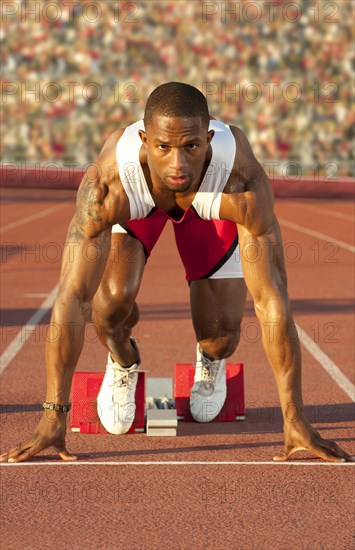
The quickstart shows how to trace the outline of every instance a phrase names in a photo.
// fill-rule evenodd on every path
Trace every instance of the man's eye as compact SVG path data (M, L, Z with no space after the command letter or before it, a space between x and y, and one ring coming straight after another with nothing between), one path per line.
M161 144L158 146L160 150L164 150L164 151L168 149L168 146L165 144Z
M187 147L189 150L193 150L197 148L197 145L195 144L188 144Z

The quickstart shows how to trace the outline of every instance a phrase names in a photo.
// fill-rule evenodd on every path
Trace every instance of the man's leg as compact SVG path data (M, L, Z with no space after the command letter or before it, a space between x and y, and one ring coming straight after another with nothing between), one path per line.
M130 338L133 327L137 324L139 317L139 311L135 300L139 290L145 265L145 256L143 246L141 242L125 233L112 233L111 251L101 283L93 301L93 320L100 339L110 352L112 359L122 366L131 365L138 361L138 353L131 343Z
M108 432L118 435L127 433L134 422L136 408L135 396L140 358L137 344L131 336L132 330L138 321L139 315L138 307L135 301L141 282L146 260L163 230L167 219L159 216L154 219L152 215L149 219L135 220L126 224L127 229L119 225L113 227L111 251L108 262L99 288L93 300L93 320L102 343L109 349L109 353L106 371L97 399L98 412L101 422Z
M191 283L191 303L192 317L198 344L198 349L194 382L190 397L190 410L194 419L199 422L208 422L216 418L224 405L227 393L226 378L226 359L235 351L240 335L240 326L244 309L246 294L246 286L243 278L236 278L196 280Z
M227 220L202 220L194 217L192 210L190 216L182 223L174 225L175 236L181 258L184 264L187 280L191 281L190 288L192 318L198 343L199 341L194 382L190 397L190 408L193 418L201 423L213 420L218 414L226 399L226 376L225 359L233 353L239 340L240 326L245 303L246 291L240 259L236 224Z
M139 354L136 342L130 338L133 327L138 322L139 314L137 305L135 301L139 288L144 270L145 258L143 246L140 241L124 233L112 233L112 248L100 286L93 300L93 320L101 341L110 350L104 378L97 399L98 413L102 424L108 432L117 435L127 433L134 422L136 408L135 399L136 386L138 381Z
M213 359L220 359L229 357L236 349L240 336L240 326L244 310L247 289L243 278L230 278L226 279L204 279L191 282L190 289L191 308L192 318L197 340L200 345L200 349Z

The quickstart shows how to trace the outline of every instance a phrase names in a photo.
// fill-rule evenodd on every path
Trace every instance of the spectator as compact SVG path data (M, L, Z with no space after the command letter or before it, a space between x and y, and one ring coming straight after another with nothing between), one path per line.
M318 6L321 14L316 22L316 12L306 0L298 0L298 13L293 2L277 3L273 18L264 10L258 21L252 12L243 17L243 8L251 2L225 2L225 7L231 10L238 5L242 15L238 22L233 15L223 17L220 10L203 21L201 2L185 2L155 1L120 4L121 11L115 14L110 2L95 2L101 11L94 13L89 10L91 2L77 2L71 10L69 3L61 4L61 17L43 11L46 1L40 0L40 21L31 14L21 18L21 10L33 8L33 1L17 0L19 11L5 20L0 36L3 72L1 79L3 92L1 161L10 162L17 158L30 162L51 160L84 164L96 157L105 139L116 129L142 117L145 101L151 90L164 81L184 80L206 92L212 115L244 128L260 161L280 160L280 168L288 159L302 163L302 174L313 173L315 162L319 162L323 171L327 162L337 162L342 175L354 175L352 137L353 113L352 107L353 7L352 2L338 2L337 21L325 11L322 2ZM292 3L286 17L280 9ZM226 92L236 89L236 94Z

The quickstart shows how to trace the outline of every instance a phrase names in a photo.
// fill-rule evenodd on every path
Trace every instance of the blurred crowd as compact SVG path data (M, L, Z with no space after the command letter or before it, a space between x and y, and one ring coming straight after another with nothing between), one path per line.
M335 175L353 175L353 134L354 116L352 92L354 55L353 42L353 2L349 0L327 3L304 0L277 2L271 11L271 2L254 1L224 2L160 1L134 2L90 1L52 2L25 0L16 0L7 3L0 33L2 68L2 122L1 161L77 163L81 166L95 159L105 141L112 132L142 117L147 96L160 83L175 80L191 83L206 94L212 116L244 129L260 162L275 161L275 173L280 173L288 160L300 165L303 174L318 171Z

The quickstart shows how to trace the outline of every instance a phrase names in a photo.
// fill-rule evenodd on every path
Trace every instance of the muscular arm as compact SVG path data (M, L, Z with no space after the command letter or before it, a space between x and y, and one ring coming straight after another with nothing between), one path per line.
M236 157L232 177L227 188L229 199L226 210L236 204L239 243L245 281L253 298L255 310L262 329L263 346L274 373L284 419L291 402L296 404L298 410L302 411L301 378L301 357L298 339L293 329L294 325L289 297L287 290L287 278L283 255L283 248L280 228L274 213L274 200L271 185L264 170L255 157L246 136L237 128L232 128L236 141ZM241 184L244 189L240 192Z
M91 303L104 271L110 248L111 236L111 228L104 229L98 236L88 236L83 230L83 220L79 224L80 214L76 214L69 227L66 243L58 296L53 307L48 338L46 343L47 401L62 404L69 402L72 377L83 346L85 326L90 311Z
M69 402L72 377L83 346L85 324L89 314L92 300L101 280L109 254L111 238L111 226L118 221L119 216L127 215L127 205L122 205L116 185L111 185L115 178L112 151L111 145L108 149L104 149L97 162L85 175L78 190L76 212L69 226L63 257L58 295L53 308L46 344L46 362L47 382L46 401L64 405ZM72 460L76 458L69 454L65 446L66 416L64 412L46 411L31 438L1 455L0 462L18 462L26 460L47 447L54 446L63 460Z
M245 281L253 298L255 311L261 327L263 347L274 374L284 420L285 450L275 460L285 460L298 450L309 450L328 461L352 460L349 456L333 442L321 438L319 434L310 424L304 415L301 381L301 353L287 289L287 278L283 255L282 239L279 225L274 212L271 186L264 171L254 156L245 136L235 129L237 148L234 178L226 189L228 198L224 200L224 214L238 223L239 243ZM244 191L240 191L240 186L244 186ZM233 219L233 204L235 213Z
M287 281L283 255L282 239L279 226L276 217L274 217L269 229L258 235L253 235L249 230L242 226L238 226L240 249L245 280L254 301L254 308L262 329L262 340L264 349L274 373L283 414L285 421L295 417L296 413L303 416L303 406L301 386L301 357L299 341L295 330L291 307L287 289Z
M112 134L106 143L96 163L89 168L82 181L77 193L76 212L69 226L60 276L59 293L53 308L49 336L46 347L47 392L45 400L59 404L68 403L72 377L83 346L85 324L89 314L92 300L101 280L109 254L111 239L111 227L117 220L119 209L119 200L113 190L117 185L111 185L115 178L115 157L114 153L116 143L121 131Z

